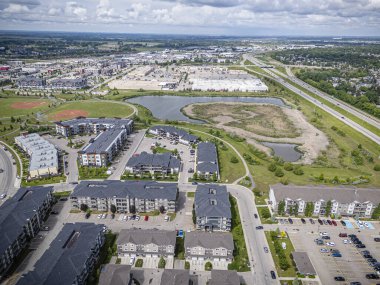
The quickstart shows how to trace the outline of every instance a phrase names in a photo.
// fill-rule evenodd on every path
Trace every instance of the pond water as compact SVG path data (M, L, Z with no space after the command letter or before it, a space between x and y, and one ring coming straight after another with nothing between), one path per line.
M182 108L190 104L198 103L219 102L240 102L253 103L270 104L285 107L286 105L280 98L266 97L209 97L205 96L201 97L177 96L172 96L166 95L164 96L141 96L133 98L127 100L127 102L138 104L143 106L150 110L155 118L163 120L168 120L185 121L198 124L203 123L201 120L197 120L191 119L184 115L181 111Z
M298 160L302 157L302 153L295 148L299 145L294 144L282 143L262 142L262 144L272 149L275 155L282 158L284 161L289 162L294 162Z

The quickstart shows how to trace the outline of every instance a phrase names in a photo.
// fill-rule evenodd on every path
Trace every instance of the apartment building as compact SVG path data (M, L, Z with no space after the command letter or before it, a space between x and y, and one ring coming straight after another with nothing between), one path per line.
M222 185L210 184L205 184L203 185L198 185L195 194L194 208L196 217L196 228L201 230L210 231L231 231L231 207L227 190L226 186Z
M208 261L212 262L223 261L228 263L232 262L233 258L234 243L231 233L215 233L196 231L191 232L187 232L185 238L185 256L186 260L193 264L197 261L203 262Z
M336 216L349 216L370 218L374 209L380 204L380 189L359 188L351 187L306 186L302 186L275 184L270 186L269 201L274 212L277 212L278 208L279 202L284 201L285 203L285 213L289 214L291 208L297 205L299 214L301 215L305 213L306 205L311 202L313 205L313 216L320 216L326 214L326 206L329 201L331 202L331 209L330 213Z
M171 174L178 174L180 170L181 161L174 156L169 152L161 154L150 154L146 152L142 152L141 154L132 156L127 163L126 167L126 171L135 174L142 174L149 173L153 175L157 174L165 176Z
M53 79L50 83L50 87L53 89L67 89L65 90L71 89L69 90L79 89L83 88L87 86L87 82L86 78L72 78L68 79L61 78L57 79Z
M197 145L196 160L196 171L199 176L202 176L206 178L210 178L215 175L218 180L220 178L219 173L218 159L217 150L215 144L210 142L202 142Z
M0 279L2 278L17 257L28 244L28 241L32 238L37 235L44 220L50 211L53 201L52 193L53 189L53 186L48 187L36 186L38 187L20 188L13 197L6 200L4 202L0 207Z
M37 178L52 175L57 175L59 170L58 153L54 145L44 139L36 133L29 134L15 137L15 143L30 157L29 164L29 174L30 178Z
M189 145L197 142L198 141L198 137L190 134L187 132L181 129L176 128L172 126L154 126L149 129L149 133L155 135L172 140L172 141L187 145Z
M168 212L175 212L176 208L176 202L178 194L178 185L175 183L160 183L152 181L129 181L108 180L104 181L81 181L74 189L70 197L72 208L79 209L81 204L85 204L91 209L105 212L110 211L111 205L115 205L118 213L149 212L156 210L164 210Z
M59 122L55 122L56 126L56 133L61 135L67 137L75 135L96 134L112 129L125 129L128 136L133 130L133 120L127 119L103 118L86 118L80 117L75 119Z
M101 247L103 246L105 238L104 233L104 224L82 223L66 223L56 237L51 243L49 247L34 266L34 270L27 273L18 280L17 285L63 284L74 284L79 285L86 284L88 277L93 270L99 257Z
M134 228L132 229L125 229L121 230L116 242L117 244L117 251L119 257L134 257L138 256L149 257L169 257L174 258L176 241L176 231L170 231L154 229L140 229Z
M22 77L17 80L17 86L20 88L41 89L42 89L46 87L46 80L41 78L30 76L26 76L28 77Z

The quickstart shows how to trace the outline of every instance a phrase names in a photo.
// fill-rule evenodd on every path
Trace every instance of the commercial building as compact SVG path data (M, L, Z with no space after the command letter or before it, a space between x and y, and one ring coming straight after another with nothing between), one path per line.
M189 145L197 142L198 141L198 137L190 134L187 132L181 129L176 128L171 126L154 126L149 129L149 133L165 138L169 139L175 142L178 142L182 144Z
M83 88L87 86L87 82L86 78L81 78L65 79L59 78L61 79L55 79L50 82L50 87L53 89L79 89Z
M86 223L66 223L58 235L52 242L49 247L34 266L34 270L29 272L20 278L17 285L30 285L53 284L76 284L81 285L87 283L87 279L89 275L93 270L100 254L100 250L105 241L104 232L104 225L100 224Z
M185 257L187 261L194 264L198 264L197 261L204 262L208 261L213 262L224 261L222 262L228 263L232 262L233 258L233 254L234 246L233 238L231 233L215 233L194 231L192 232L187 232L185 238Z
M50 211L53 201L52 193L53 189L53 186L48 187L36 186L38 187L20 188L13 197L6 200L4 202L0 207L0 279L7 271L17 257L27 245L30 239L37 235L44 220Z
M101 211L110 211L112 205L116 206L117 212L121 213L140 212L150 212L156 210L164 210L168 212L175 212L176 208L176 203L178 192L178 185L175 183L161 183L150 181L127 181L108 180L104 181L81 181L74 189L70 197L72 208L79 209L81 204L85 204L91 209Z
M116 242L117 244L117 251L119 257L134 257L138 256L149 257L167 257L174 258L176 241L176 231L170 231L154 229L140 229L134 228L132 229L125 229L121 230Z
M215 144L210 142L202 142L197 145L196 166L196 171L199 176L206 178L212 178L214 175L219 180L219 172L218 159L217 150Z
M149 173L152 175L156 174L165 176L171 174L178 174L180 170L181 161L175 157L169 152L161 154L150 154L146 152L142 152L141 154L132 156L127 163L126 167L126 171L135 174L142 174Z
M133 130L133 121L128 119L92 118L79 118L62 122L56 122L56 132L66 137L74 135L92 134L97 134L97 136L90 140L89 144L85 146L82 150L78 152L78 160L81 165L86 166L96 166L98 167L107 166L123 148L128 136Z
M29 76L25 77L22 77L17 80L17 85L20 89L21 88L42 89L46 87L46 80L41 78Z
M226 186L217 185L213 184L206 184L202 185L198 185L195 194L194 208L196 217L196 228L207 231L231 231L231 213L230 206L229 195L227 191Z
M327 204L331 205L330 214L337 216L371 217L373 210L380 204L380 189L346 187L308 186L301 186L277 184L270 186L269 201L274 212L277 212L279 203L282 201L284 202L284 209L285 213L289 214L291 208L298 208L298 213L304 215L307 203L312 203L313 207L312 211L314 216L326 215Z
M38 134L34 133L15 137L15 143L30 157L29 166L29 174L30 178L37 178L52 175L57 175L59 168L58 157L58 153L54 145L44 139Z

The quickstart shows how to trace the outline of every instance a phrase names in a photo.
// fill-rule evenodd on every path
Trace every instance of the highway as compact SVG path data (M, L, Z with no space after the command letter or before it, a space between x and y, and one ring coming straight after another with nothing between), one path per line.
M0 175L0 195L2 194L6 194L9 196L13 195L15 190L14 183L15 185L16 174L17 170L15 165L13 165L13 160L9 151L5 151L1 145L0 150L0 169L3 169L3 171Z
M359 132L373 141L380 145L380 137L370 131L364 127L357 123L345 117L337 111L327 106L318 100L307 94L296 87L289 83L279 76L274 72L265 68L264 71L274 80L285 87L299 95L305 99L309 101L323 110L329 113L336 118ZM255 58L249 56L245 57L250 60L250 61L258 66L262 66L263 64ZM365 120L368 121L368 119Z

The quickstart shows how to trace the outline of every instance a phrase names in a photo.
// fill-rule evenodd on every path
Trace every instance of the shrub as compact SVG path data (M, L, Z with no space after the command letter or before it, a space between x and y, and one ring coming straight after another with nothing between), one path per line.
M284 173L281 168L277 168L275 172L275 176L279 177L283 177L284 175Z
M137 259L136 264L135 262L135 267L142 267L143 265L143 259Z
M190 268L190 262L186 261L185 262L185 269L189 270Z
M272 172L275 172L277 168L276 164L275 163L271 163L268 167L268 170Z
M376 171L380 171L380 165L376 164L378 165L375 165L373 169Z
M205 267L205 271L211 271L212 269L212 263L208 261L207 263L206 261Z
M234 156L233 156L230 161L232 163L237 163L240 161Z
M284 165L284 169L287 171L292 171L293 169L293 165L290 163L285 163Z
M293 172L295 175L303 175L304 173L304 171L299 167L298 167L294 169Z
M267 219L271 217L271 215L269 209L267 207L263 207L260 209L262 209L260 213L261 213L261 217L265 219Z
M164 258L162 257L161 257L158 264L158 268L162 269L165 268L166 262Z

